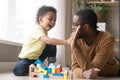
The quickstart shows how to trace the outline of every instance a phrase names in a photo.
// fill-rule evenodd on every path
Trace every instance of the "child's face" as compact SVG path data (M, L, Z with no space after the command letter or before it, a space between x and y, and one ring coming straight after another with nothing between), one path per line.
M56 13L50 11L48 12L43 16L39 18L39 22L40 26L42 26L43 27L45 31L49 31L51 29L55 26L56 18Z

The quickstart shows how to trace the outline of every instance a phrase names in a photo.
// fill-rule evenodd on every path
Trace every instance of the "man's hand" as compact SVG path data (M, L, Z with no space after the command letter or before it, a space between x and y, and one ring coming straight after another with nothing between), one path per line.
M93 68L88 70L83 71L83 78L88 79L96 79L98 76L98 72L100 72L100 69L97 68Z

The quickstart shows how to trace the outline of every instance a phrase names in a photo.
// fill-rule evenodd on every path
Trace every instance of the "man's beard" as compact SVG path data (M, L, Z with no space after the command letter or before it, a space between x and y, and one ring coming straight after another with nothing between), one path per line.
M86 37L86 36L83 30L82 29L81 27L80 31L77 36L77 39L80 39Z
M77 39L80 39L85 37L87 35L82 34L78 34L80 35L77 35Z

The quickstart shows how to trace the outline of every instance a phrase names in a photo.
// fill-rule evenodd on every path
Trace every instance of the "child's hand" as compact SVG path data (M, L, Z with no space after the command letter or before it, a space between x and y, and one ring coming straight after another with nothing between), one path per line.
M72 36L69 36L71 37L66 40L68 45L70 45L72 41Z
M71 38L72 36L71 47L72 49L76 47L77 46L76 42L77 43L78 31L79 33L80 26L78 26L75 32L72 33Z

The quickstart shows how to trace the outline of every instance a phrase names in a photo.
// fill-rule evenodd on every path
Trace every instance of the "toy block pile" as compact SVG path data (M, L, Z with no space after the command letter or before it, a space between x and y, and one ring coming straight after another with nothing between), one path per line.
M38 59L33 63L35 64L31 64L29 67L29 76L32 77L46 78L51 78L64 79L68 79L69 78L69 74L67 70L62 70L62 66L60 64L56 66L52 63L47 67L42 64L44 63L40 62L42 61Z

